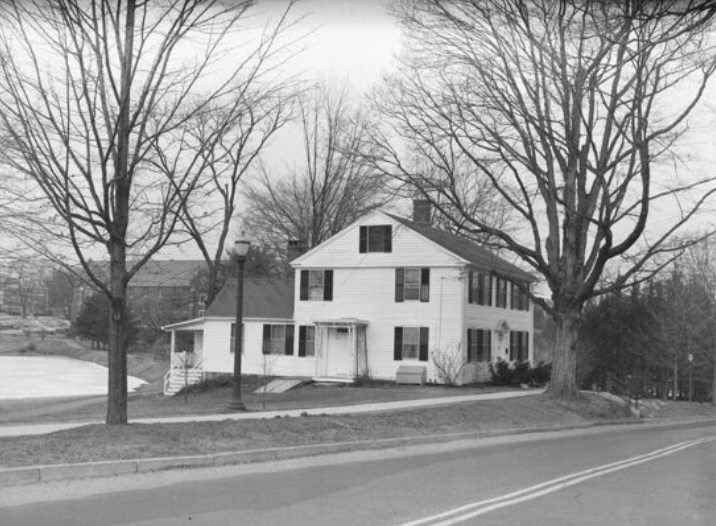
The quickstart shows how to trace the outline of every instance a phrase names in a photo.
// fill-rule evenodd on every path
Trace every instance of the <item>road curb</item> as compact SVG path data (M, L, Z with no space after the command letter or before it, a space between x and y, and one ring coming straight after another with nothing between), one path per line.
M628 426L640 424L660 426L702 422L716 422L715 418L684 417L678 418L628 420L624 419L598 421L574 424L491 430L472 431L456 433L329 443L216 453L205 455L137 459L9 468L0 468L0 487L26 485L63 480L106 477L166 470L207 467L216 467L283 460L356 451L363 451L452 442L463 440L489 438L544 432L554 432L610 426Z
M472 431L457 433L365 440L359 441L330 443L217 453L202 455L123 460L10 468L0 468L0 487L24 485L64 480L107 477L164 470L223 466L264 462L364 450L382 449L441 443L469 439L476 439L551 431L557 431L613 425L639 424L643 422L636 420L611 420L584 424L493 430Z

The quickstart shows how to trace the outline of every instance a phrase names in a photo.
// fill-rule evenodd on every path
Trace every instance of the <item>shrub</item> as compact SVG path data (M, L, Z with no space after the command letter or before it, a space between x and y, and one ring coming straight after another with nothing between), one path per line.
M466 364L465 358L461 351L461 347L459 344L456 349L438 350L431 352L431 358L437 371L438 376L447 387L456 387L461 379L461 373Z
M491 363L489 367L491 376L491 381L493 385L513 385L513 370L508 362L499 358L496 363Z
M530 363L526 361L522 361L515 364L513 371L513 376L512 380L513 384L517 385L530 384L531 382L531 371Z
M533 385L537 385L542 386L549 382L551 378L551 364L540 361L531 371L531 380Z
M549 381L551 374L551 365L540 361L535 367L531 367L529 362L525 361L516 363L513 367L509 362L499 359L496 363L490 364L491 382L494 385L508 385L510 386L526 384L532 386L541 386L545 384Z

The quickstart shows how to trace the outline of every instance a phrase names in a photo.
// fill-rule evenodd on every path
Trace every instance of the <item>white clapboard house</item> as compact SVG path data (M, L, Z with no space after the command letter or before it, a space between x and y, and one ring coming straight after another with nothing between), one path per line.
M444 379L435 362L465 363L459 376L462 383L489 380L489 363L501 359L509 361L531 361L533 357L533 311L525 292L534 281L531 275L464 238L429 226L430 209L426 202L416 201L412 221L381 211L371 213L318 246L292 261L296 279L284 281L248 278L244 281L242 367L244 373L344 381L352 381L363 378L394 380L407 369L423 381L441 383ZM173 392L189 377L191 381L233 371L236 281L229 281L202 317L164 327L171 333L172 368L167 375L165 392Z

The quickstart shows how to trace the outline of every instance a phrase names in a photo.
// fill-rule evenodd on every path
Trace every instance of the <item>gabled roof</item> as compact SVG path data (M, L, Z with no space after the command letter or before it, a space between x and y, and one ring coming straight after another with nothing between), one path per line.
M294 307L294 279L282 279L254 278L248 277L244 279L243 302L243 318L261 318L292 319ZM236 304L237 284L236 279L229 279L206 311L206 317L234 317L236 313Z
M422 223L418 223L386 212L388 216L452 253L467 261L480 269L493 271L503 277L526 281L536 281L535 277L516 266L499 257L492 252L478 245L466 238Z
M128 287L186 287L190 286L192 279L202 270L206 268L206 263L202 260L150 260L133 276Z

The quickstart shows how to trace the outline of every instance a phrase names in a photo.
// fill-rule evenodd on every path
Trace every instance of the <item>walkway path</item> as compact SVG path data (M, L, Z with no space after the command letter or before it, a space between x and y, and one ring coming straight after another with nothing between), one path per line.
M204 415L196 415L133 419L130 423L172 423L235 420L267 419L279 417L289 417L346 414L393 411L453 404L457 403L512 398L542 394L542 390L529 389L531 390L496 392L470 395L361 404L346 406L254 412L223 413ZM46 434L62 430L75 428L90 424L103 424L98 421L50 424L0 425L0 437L7 437Z

